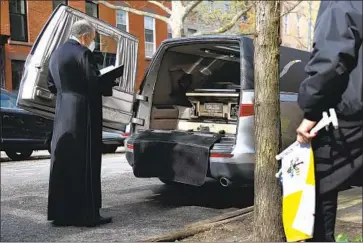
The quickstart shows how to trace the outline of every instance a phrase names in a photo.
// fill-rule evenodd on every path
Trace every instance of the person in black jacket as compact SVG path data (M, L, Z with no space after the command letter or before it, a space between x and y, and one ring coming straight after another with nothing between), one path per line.
M307 143L311 141L314 153L316 176L316 189L317 195L314 234L312 241L335 241L334 232L337 208L338 191L350 187L352 180L362 175L363 153L363 94L362 71L362 1L350 1L322 1L316 24L312 55L305 69L309 76L300 86L298 104L304 112L304 119L297 130L297 141L301 143ZM331 128L327 131L323 129L317 134L309 134L310 131L322 117L322 113L330 108L334 108L337 114L340 129L335 130Z
M100 217L101 199L101 181L102 109L102 95L112 94L112 85L101 84L98 77L99 73L92 52L94 47L95 29L87 20L79 20L73 24L70 39L58 47L51 56L49 64L48 83L48 89L57 96L51 150L51 169L49 185L48 208L48 220L53 221L54 226L95 226L111 222L111 218Z

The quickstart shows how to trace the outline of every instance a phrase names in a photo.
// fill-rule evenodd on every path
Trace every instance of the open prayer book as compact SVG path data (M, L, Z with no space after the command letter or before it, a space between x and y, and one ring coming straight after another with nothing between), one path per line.
M125 65L116 66L116 67L112 65L110 66L108 66L98 71L100 72L99 78L106 82L113 82L118 78L122 76L123 76L124 66Z

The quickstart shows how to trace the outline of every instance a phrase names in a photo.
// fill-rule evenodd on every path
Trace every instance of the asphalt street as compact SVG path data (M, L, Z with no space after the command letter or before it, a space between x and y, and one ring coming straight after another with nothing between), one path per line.
M49 154L43 151L34 153L32 159L25 161L12 162L1 152L1 241L30 241L34 242L47 241L136 241L152 236L171 232L180 228L189 223L209 218L229 211L248 206L252 204L252 191L248 189L228 189L220 187L217 183L212 181L199 188L183 186L184 187L166 186L157 179L139 179L135 178L129 166L121 149L115 154L103 155L102 179L103 203L102 215L113 217L113 223L96 228L54 227L46 220L49 170Z

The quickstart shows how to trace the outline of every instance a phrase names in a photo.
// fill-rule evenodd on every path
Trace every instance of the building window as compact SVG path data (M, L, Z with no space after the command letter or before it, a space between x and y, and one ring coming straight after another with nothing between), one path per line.
M288 15L285 15L284 18L284 33L287 34L288 32Z
M241 22L245 24L248 23L248 14L246 13L244 13L241 18Z
M149 58L151 58L152 57L154 53L156 48L155 41L155 19L151 17L145 16L144 18L145 44L145 56Z
M300 37L300 16L301 15L297 14L297 37Z
M27 20L26 1L24 0L10 0L9 3L10 26L11 38L12 40L19 41L27 42L28 40L28 33Z
M23 72L23 68L24 68L25 61L17 60L13 60L11 61L12 75L12 90L17 92L19 89L20 84Z
M86 0L86 14L87 14L93 17L98 18L99 16L99 11L98 4L95 4L94 2ZM95 51L99 51L100 49L100 37L99 33L96 32L95 41Z
M128 12L123 10L117 10L116 13L116 25L118 29L128 32L129 31L128 20Z
M226 1L224 4L224 9L225 11L229 11L230 9L230 3Z
M213 0L208 0L209 9L210 13L214 11L214 4Z
M2 44L0 44L0 88L5 88L5 46Z
M59 6L57 5L63 4L68 5L68 0L53 0L53 10L54 10Z
M167 37L168 39L172 38L172 30L170 25L168 23L167 28L168 33L167 31L168 35Z
M187 31L188 35L192 35L196 33L198 31L195 29L188 28Z
M95 3L91 1L86 1L86 12L87 14L96 18L100 17L99 16L99 13L98 4Z

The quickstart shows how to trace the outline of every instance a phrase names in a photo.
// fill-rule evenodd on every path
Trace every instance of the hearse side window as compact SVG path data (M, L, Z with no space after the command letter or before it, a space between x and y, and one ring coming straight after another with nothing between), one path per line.
M12 75L12 90L15 92L17 92L19 89L20 84L23 72L25 61L17 60L13 60L11 61Z

